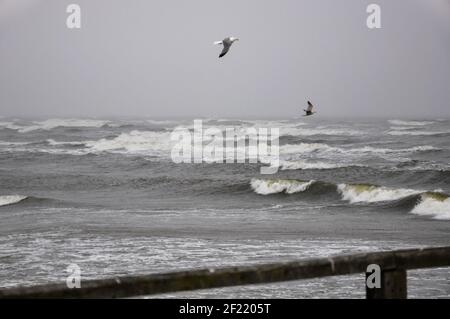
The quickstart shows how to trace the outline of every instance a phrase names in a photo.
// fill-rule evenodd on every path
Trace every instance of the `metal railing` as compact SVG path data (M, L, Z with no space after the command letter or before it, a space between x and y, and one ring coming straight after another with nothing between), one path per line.
M0 289L0 298L121 298L139 296L145 296L164 293L254 284L263 284L331 276L365 273L368 265L374 264L380 266L380 288L368 288L365 281L367 298L407 298L407 270L413 269L446 267L450 266L450 247L430 248L375 252L336 256L328 258L309 259L290 262L283 262L245 266L214 268L166 273L82 281L81 288L75 288L69 289L65 283Z

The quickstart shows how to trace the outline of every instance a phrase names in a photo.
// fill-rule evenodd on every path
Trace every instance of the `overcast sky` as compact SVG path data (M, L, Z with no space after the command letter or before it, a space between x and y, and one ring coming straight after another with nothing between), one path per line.
M100 0L0 0L0 116L74 117L115 116L162 118L175 117L289 118L298 116L308 98L315 104L320 115L328 116L450 117L450 1L446 0L307 0ZM71 3L80 4L82 12L82 29L70 31L66 26L66 7ZM382 11L382 29L371 30L366 27L366 6L371 3L380 4ZM211 44L228 36L241 38L223 59L218 59L221 48Z

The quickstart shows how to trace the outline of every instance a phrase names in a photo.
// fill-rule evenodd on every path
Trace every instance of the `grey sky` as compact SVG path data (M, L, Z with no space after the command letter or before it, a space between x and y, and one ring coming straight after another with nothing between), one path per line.
M158 118L171 117L265 117L288 118L298 116L308 98L318 105L318 113L329 116L450 117L450 2L446 0L342 0L227 0L177 0L0 0L0 116L142 116ZM369 30L366 26L366 6L375 2L382 7L382 30ZM66 6L71 3L80 4L82 11L82 30L66 29ZM217 58L221 48L211 44L228 36L235 36L241 39L222 60Z

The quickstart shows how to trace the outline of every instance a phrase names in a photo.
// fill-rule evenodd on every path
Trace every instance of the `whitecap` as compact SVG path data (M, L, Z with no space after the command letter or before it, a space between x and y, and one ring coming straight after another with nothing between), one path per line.
M438 193L432 192L434 193L425 193L421 195L421 199L419 203L414 207L411 213L424 216L430 216L435 219L444 220L450 220L450 198L446 195Z
M369 146L362 147L356 148L345 148L333 147L326 144L320 143L301 143L299 144L287 144L279 146L280 154L285 155L294 154L317 153L334 153L359 155L363 155L367 153L380 154L410 153L428 151L437 151L442 149L429 145L422 145L409 148L400 149L384 148L376 148Z
M361 135L363 132L351 129L340 128L310 128L288 127L280 127L280 136L312 136L316 135L339 136L346 136Z
M82 146L84 146L86 142L78 141L57 141L53 139L47 139L46 142L50 145L54 146L65 145Z
M436 122L432 121L414 121L396 120L388 120L389 123L393 125L406 126L423 126L430 125Z
M398 130L394 130L392 131L388 131L387 133L388 135L397 136L402 136L406 135L415 136L429 136L446 134L450 134L450 131L414 131Z
M13 124L13 126L10 125L9 128L16 129L21 133L26 133L37 130L51 130L58 127L95 127L99 128L112 122L105 120L83 119L49 119L44 121L34 121L32 125L24 126L20 126Z
M361 166L361 167L364 165L355 164L347 163L349 164L342 163L338 163L316 162L310 162L302 160L298 160L294 161L280 161L279 166L282 170L294 170L305 169L303 170L312 169L319 169L317 170L325 169L344 168L344 167Z
M122 133L118 136L112 139L108 139L104 138L96 141L87 141L83 142L87 147L89 152L103 152L108 151L108 152L131 153L131 154L138 153L151 154L161 152L165 152L166 154L170 154L171 147L170 138L170 132L141 131L135 130L128 133Z
M296 193L303 192L309 188L315 181L313 180L308 181L304 181L281 179L252 179L250 184L255 193L262 195L266 195L278 193L282 193L291 194Z
M3 195L5 196L0 196L0 206L3 206L15 204L27 198L27 196L15 195Z
M343 200L347 200L351 203L355 203L364 202L368 203L386 201L391 201L400 199L409 196L422 193L424 191L409 189L401 189L390 188L382 186L377 186L365 184L340 184L336 186L338 191L341 195Z

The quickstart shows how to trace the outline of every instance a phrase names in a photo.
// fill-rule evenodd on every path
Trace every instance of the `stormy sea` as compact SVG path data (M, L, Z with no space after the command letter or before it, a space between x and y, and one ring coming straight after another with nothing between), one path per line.
M0 287L66 282L68 265L75 264L80 267L83 280L221 266L256 264L379 250L450 245L450 119L407 120L403 119L347 119L300 118L285 120L202 119L205 128L280 128L278 173L270 175L260 174L260 168L266 163L174 163L170 155L174 143L170 136L175 128L193 129L193 119L175 120L126 119L36 119L0 118ZM151 297L239 298L365 298L364 274L291 282L176 293ZM408 296L414 298L448 298L450 294L450 269L442 268L408 271Z

